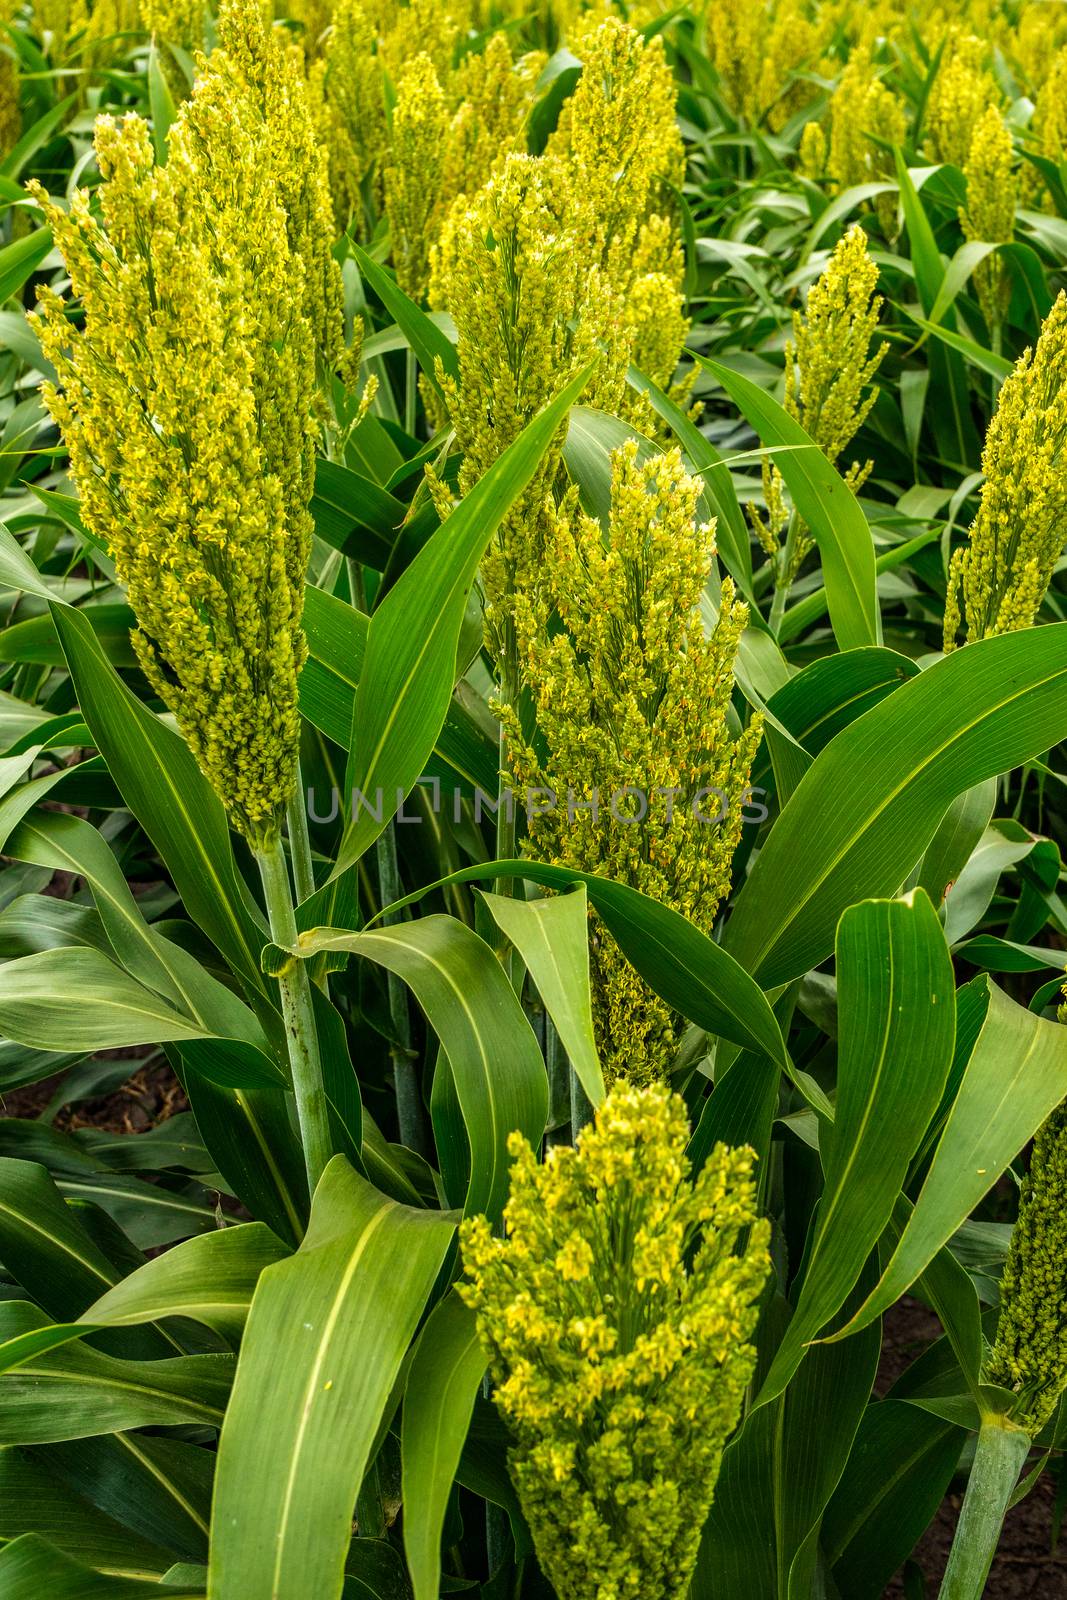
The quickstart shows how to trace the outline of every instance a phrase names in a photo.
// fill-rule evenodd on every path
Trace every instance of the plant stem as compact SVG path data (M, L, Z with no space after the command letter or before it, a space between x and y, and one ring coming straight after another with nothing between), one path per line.
M302 903L315 892L313 861L309 835L305 792L299 755L296 764L295 792L287 807L287 828L292 862L293 880L297 904Z
M309 975L305 963L298 959L291 970L279 976L278 983L301 1139L312 1194L333 1152ZM279 837L257 851L272 939L278 945L288 950L296 944L298 932L285 855Z
M409 345L406 352L404 418L404 431L414 438L416 423L417 395L417 365L415 353Z
M983 1418L975 1455L940 1594L939 1600L981 1600L989 1571L999 1540L1004 1517L1030 1446L1030 1437L1001 1414Z
M413 1151L425 1153L424 1118L411 1041L411 1030L406 985L397 974L387 971L387 986L390 1014L394 1037L390 1052L392 1058L400 1142ZM378 838L376 847L381 905L384 907L401 898L402 890L399 874L394 827L391 823ZM382 918L385 926L394 925L402 919L403 912L394 912Z
M775 585L769 621L769 626L773 634L777 635L785 611L791 584L789 573L792 565L799 529L799 518L795 510L790 515L784 544L780 554L775 575Z

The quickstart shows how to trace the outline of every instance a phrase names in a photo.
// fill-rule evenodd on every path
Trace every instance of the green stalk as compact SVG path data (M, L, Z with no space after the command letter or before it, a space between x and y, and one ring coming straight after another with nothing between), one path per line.
M780 554L775 577L775 585L769 621L770 631L777 636L784 615L791 586L789 575L799 531L800 520L795 510L790 515L784 544Z
M404 429L411 437L415 437L417 398L417 365L415 353L410 345L406 351L405 380Z
M292 970L280 975L278 982L301 1139L312 1194L333 1152L309 975L304 961L296 960ZM291 887L280 837L256 852L261 874L272 940L283 949L294 947L298 934Z
M292 862L293 878L297 904L302 903L315 892L313 860L310 843L306 805L306 794L303 783L301 765L298 755L296 766L295 791L287 807L287 828Z
M411 1029L406 985L397 974L387 971L387 986L390 1014L395 1041L390 1045L401 1144L418 1153L425 1153L424 1118L411 1040ZM388 906L402 897L394 825L390 824L377 839L376 848L381 906ZM390 927L403 919L402 911L383 916L383 924Z
M985 1591L986 1580L999 1542L1003 1521L1030 1446L1030 1437L1002 1414L983 1418L975 1455L940 1594L939 1600L980 1600Z

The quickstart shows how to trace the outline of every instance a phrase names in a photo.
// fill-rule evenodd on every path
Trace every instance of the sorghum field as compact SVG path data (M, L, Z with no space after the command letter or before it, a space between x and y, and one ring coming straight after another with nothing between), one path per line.
M1067 1496L1067 258L1067 9L1061 0L636 0L633 6L479 0L219 0L1 0L0 121L0 1600L852 1600L1067 1596L1058 1531Z

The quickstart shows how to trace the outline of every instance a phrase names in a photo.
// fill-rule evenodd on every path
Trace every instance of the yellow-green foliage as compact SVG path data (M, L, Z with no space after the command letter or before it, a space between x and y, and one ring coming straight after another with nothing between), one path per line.
M1007 243L1013 239L1017 188L1014 176L1014 149L1011 135L997 106L989 106L977 122L964 169L967 187L966 206L959 212L965 238L991 243ZM992 328L998 326L1007 312L1010 301L1010 275L999 256L992 256L979 264L975 274L975 285L986 322Z
M159 41L191 52L202 48L207 7L203 0L141 0L141 10L144 28Z
M392 120L391 162L385 173L386 202L391 224L393 258L399 285L413 298L423 300L429 284L430 250L436 231L433 220L440 207L441 182L449 124L444 95L429 55L419 54L407 66L400 77Z
M277 185L293 254L303 264L303 314L314 330L318 351L329 370L341 359L343 340L342 292L339 270L333 256L334 226L325 159L317 138L299 50L285 43L285 34L269 26L260 0L224 0L218 15L218 41L239 74L243 88L253 98L256 118L266 128L265 155Z
M761 733L758 718L735 740L727 727L737 643L749 615L727 579L719 595L719 619L706 639L700 610L714 550L711 530L697 521L700 484L684 472L678 451L641 461L632 442L613 458L611 509L607 530L568 501L562 508L537 586L531 582L515 604L522 671L537 713L537 746L523 739L518 715L505 708L511 766L520 794L543 789L556 798L539 815L530 807L528 850L533 856L626 882L710 930L730 883L731 860L741 832L750 768ZM678 1020L642 981L594 916L591 969L598 1042L609 1080L622 1075L643 1082L666 1073L677 1045Z
M718 1145L694 1180L685 1153L688 1127L682 1102L662 1087L614 1089L574 1149L553 1147L542 1166L518 1134L509 1143L514 1162L504 1238L496 1238L483 1217L464 1223L461 1233L467 1280L459 1291L476 1312L480 1336L490 1358L495 1401L515 1437L509 1463L540 1561L560 1600L673 1600L686 1592L727 1439L736 1424L754 1362L755 1302L769 1269L767 1223L757 1220L752 1151Z
M18 141L22 130L22 121L20 107L20 81L18 67L14 58L5 50L0 49L0 158L6 155Z
M368 174L376 173L387 142L385 105L381 67L375 53L376 37L371 19L361 0L338 0L320 58L311 63L309 85L318 136L328 155L331 190L338 232L354 218L362 232L362 183Z
M1043 327L1035 348L1025 352L1004 384L986 438L981 465L985 476L979 508L965 548L955 551L950 568L945 623L945 648L951 648L964 622L968 641L1029 627L1035 619L1067 537L1067 478L1063 466L1067 437L1067 294L1061 292ZM958 597L962 591L963 618Z
M1061 49L1054 57L1050 68L1037 96L1031 127L1034 152L1059 165L1067 158L1067 49ZM1032 168L1028 168L1028 188L1031 195L1043 195L1045 190L1044 180Z
M83 190L76 193L69 215L36 190L85 310L79 328L53 293L42 294L38 330L61 387L45 386L46 403L64 435L86 525L108 544L138 620L134 642L140 664L240 829L255 845L273 838L292 788L298 736L297 679L306 649L300 622L312 526L308 506L313 484L315 336L304 310L308 295L303 263L292 247L283 195L270 158L275 131L263 118L261 98L232 58L217 50L172 129L166 167L155 166L148 126L135 116L97 121L96 146L104 180L98 221Z
M951 30L927 103L925 123L927 143L934 159L964 167L979 120L990 106L1000 107L1002 97L993 77L984 64L988 48L981 39L964 35L960 30Z
M484 51L467 54L454 76L454 89L459 102L449 127L442 179L442 206L452 205L459 196L474 196L511 154L525 150L525 125L536 98L536 85L547 59L541 52L531 52L515 59L506 33L496 33L487 41Z
M810 290L804 312L793 313L793 337L785 351L785 406L832 462L837 462L861 427L879 394L872 381L888 346L883 342L872 347L882 303L876 292L878 269L868 252L866 233L857 223L838 242L827 265ZM765 548L773 555L786 520L780 469L765 461L763 476L768 515L766 523L753 519ZM801 529L795 538L787 578L790 582L811 545L810 534ZM860 488L871 470L871 463L853 463L845 477L854 491Z
M621 296L635 363L661 387L668 388L676 370L688 327L683 310L684 263L676 231L664 203L669 200L668 184L680 185L684 171L684 153L675 111L676 87L659 37L647 41L619 19L587 22L576 36L575 49L584 63L583 74L548 148L565 159L574 226L585 235L589 263L598 265L614 292Z
M858 48L851 54L831 99L829 140L826 161L827 171L838 191L874 181L895 179L893 149L903 145L906 132L906 116L902 101L882 82L868 49ZM893 234L896 222L896 197L889 195L876 197L875 208L884 232Z
M559 159L513 155L471 204L451 218L435 260L435 301L447 307L456 323L459 381L444 384L451 423L463 455L458 488L465 494L558 390L605 347L597 389L609 409L618 404L625 378L627 346L623 337L621 307L586 252L584 238L573 226L570 189ZM490 648L507 671L514 658L511 606L513 594L541 580L553 492L563 436L549 448L529 487L503 521L482 567ZM518 685L505 683L506 699Z

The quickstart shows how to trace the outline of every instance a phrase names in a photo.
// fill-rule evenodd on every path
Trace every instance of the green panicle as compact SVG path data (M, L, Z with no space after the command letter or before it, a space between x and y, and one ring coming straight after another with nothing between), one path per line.
M307 315L307 282L271 156L273 130L236 60L220 49L213 54L171 130L167 165L155 164L148 125L136 116L97 119L96 146L102 175L99 221L85 191L76 191L68 214L36 188L85 315L80 324L68 318L64 301L45 290L35 324L60 383L44 386L45 400L65 439L86 525L108 545L138 621L134 642L140 664L241 832L257 847L277 836L283 810L293 791L299 725L296 682L307 650L300 624L312 526L308 508L314 481L315 336Z
M728 728L735 656L748 613L728 580L722 585L718 622L706 638L700 608L715 551L711 531L696 520L699 483L685 473L677 450L641 463L631 442L614 456L610 521L606 531L568 500L558 514L540 585L526 589L516 608L522 674L535 706L537 738L526 740L515 710L502 708L512 774L522 793L543 791L556 798L547 808L530 805L528 849L534 857L627 882L710 930L730 883L731 861L741 833L750 768L762 729L758 717L734 740ZM591 965L597 1039L608 1077L646 1081L666 1074L678 1042L679 1021L638 976L594 914Z
M969 532L968 544L954 553L950 567L944 631L946 649L951 649L962 626L971 641L1032 626L1067 540L1067 480L1062 467L1067 444L1067 293L1061 292L1043 326L1034 350L1026 350L1003 385L987 434L982 459L984 478L978 512Z
M574 1148L554 1147L542 1166L520 1135L509 1144L514 1162L504 1238L495 1237L484 1217L464 1223L461 1236L467 1280L459 1291L476 1312L480 1336L489 1356L495 1401L516 1439L508 1463L544 1570L561 1600L673 1600L687 1591L726 1442L737 1422L754 1363L755 1304L769 1268L767 1223L757 1220L752 1151L717 1146L695 1180L685 1155L688 1129L683 1103L661 1086L639 1089L624 1084L614 1089Z

